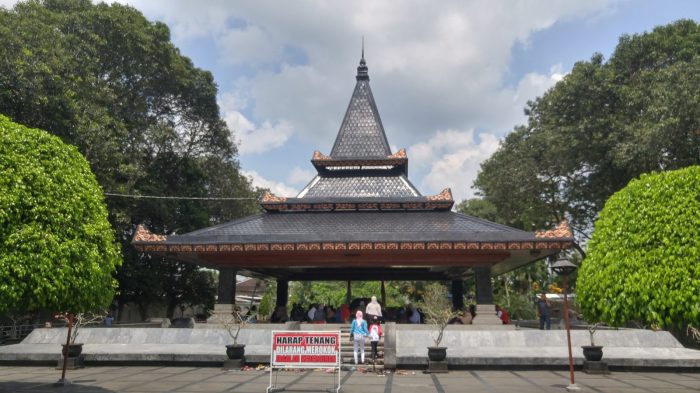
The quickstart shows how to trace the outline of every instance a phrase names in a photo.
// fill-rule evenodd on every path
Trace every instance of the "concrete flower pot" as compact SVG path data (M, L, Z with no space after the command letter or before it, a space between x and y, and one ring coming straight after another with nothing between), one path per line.
M231 345L226 345L226 353L229 359L235 360L239 359L243 359L245 352L245 345L241 344L229 344Z
M62 353L65 357L67 351L67 357L70 358L75 358L79 357L82 352L83 343L78 343L80 344L70 344L67 346L64 344L62 344L63 350L62 348Z
M588 361L601 361L601 360L603 356L603 346L582 346L584 358Z
M436 362L445 360L447 354L446 353L447 347L428 347L428 358L432 361Z

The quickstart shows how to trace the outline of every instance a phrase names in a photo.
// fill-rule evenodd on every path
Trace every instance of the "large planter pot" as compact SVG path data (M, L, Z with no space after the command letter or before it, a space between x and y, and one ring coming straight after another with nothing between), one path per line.
M62 344L63 350L62 348L62 353L65 357L67 351L67 357L71 358L75 358L79 357L82 351L83 343L78 343L80 344L70 344L67 346L64 344Z
M447 347L428 347L428 358L432 361L442 361L446 359L447 353L446 354Z
M599 361L602 359L603 353L603 349L602 351L603 346L582 346L584 358L588 361Z
M243 357L245 353L245 345L241 344L232 344L230 345L226 345L226 353L229 359L235 360L238 359L243 359Z

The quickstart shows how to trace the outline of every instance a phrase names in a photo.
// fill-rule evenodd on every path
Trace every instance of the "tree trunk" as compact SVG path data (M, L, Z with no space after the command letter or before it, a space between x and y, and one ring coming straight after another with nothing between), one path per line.
M147 313L148 306L147 304L139 303L137 305L142 322L146 320L148 316L148 311Z
M174 314L174 310L175 310L177 306L176 302L172 301L168 301L166 311L166 317L170 319L173 319Z
M117 322L120 323L122 322L122 317L123 311L125 304L123 301L118 301L117 314Z

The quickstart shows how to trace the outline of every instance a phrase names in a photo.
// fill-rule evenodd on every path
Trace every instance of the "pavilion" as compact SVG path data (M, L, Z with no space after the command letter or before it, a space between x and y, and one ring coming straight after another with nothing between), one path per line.
M370 86L364 52L356 74L356 85L330 155L314 151L311 162L318 173L295 198L265 194L260 204L262 213L189 233L169 236L153 234L139 225L132 242L138 251L164 255L198 265L219 269L220 275L218 302L214 313L230 313L235 295L235 275L240 274L258 277L271 277L277 280L277 305L286 307L289 281L340 280L348 282L348 301L351 296L350 281L382 281L382 289L385 280L436 280L452 282L452 299L456 307L462 306L464 276L476 275L477 314L493 315L492 288L490 278L570 248L573 240L571 231L565 221L553 230L531 233L451 211L454 201L449 187L437 195L423 196L408 179L408 158L404 148L392 154Z

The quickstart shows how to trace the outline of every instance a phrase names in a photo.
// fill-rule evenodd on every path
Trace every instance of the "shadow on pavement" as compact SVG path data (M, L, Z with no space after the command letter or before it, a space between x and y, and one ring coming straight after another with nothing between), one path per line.
M56 386L52 383L26 382L0 382L0 393L12 393L16 392L39 393L61 393L70 392L93 393L114 393L115 391L95 386L81 384L80 380L72 381L72 384L64 386ZM95 381L84 380L82 382L93 382Z

